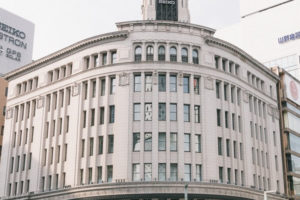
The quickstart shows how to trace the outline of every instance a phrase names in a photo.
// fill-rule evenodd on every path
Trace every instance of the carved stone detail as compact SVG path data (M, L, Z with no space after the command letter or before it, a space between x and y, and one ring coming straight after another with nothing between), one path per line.
M123 73L119 75L119 86L125 86L129 85L129 75L127 73Z
M245 103L249 103L249 92L248 91L244 91L243 94L243 100Z
M72 96L76 96L80 94L80 84L76 83L72 86Z
M44 100L45 98L41 96L37 99L37 108L39 109L43 107L44 107Z
M157 71L154 71L153 74L153 80L152 78L153 82L153 85L157 85L158 83L158 75Z
M14 109L13 108L9 108L8 110L7 108L6 115L6 119L11 119L13 116L13 111Z
M206 90L207 89L210 90L214 90L214 79L210 77L206 77L205 80L204 84L205 82L204 86L205 85Z

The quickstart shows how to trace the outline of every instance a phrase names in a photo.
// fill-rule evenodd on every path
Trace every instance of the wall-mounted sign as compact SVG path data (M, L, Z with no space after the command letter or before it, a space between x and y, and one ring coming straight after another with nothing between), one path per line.
M293 41L297 39L300 39L300 32L295 32L297 33L291 33L293 34L286 35L282 37L278 38L278 43L281 44L291 41Z
M163 20L178 21L178 0L156 0L156 19L159 20Z
M286 92L286 98L287 98L299 105L300 105L300 84L298 82L288 75L285 75L284 79Z
M0 8L0 67L0 73L6 73L20 67L32 62L33 41L34 33L34 24L26 20L11 13Z

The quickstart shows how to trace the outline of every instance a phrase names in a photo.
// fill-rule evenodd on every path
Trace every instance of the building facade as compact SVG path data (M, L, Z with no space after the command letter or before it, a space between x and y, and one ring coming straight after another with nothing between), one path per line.
M270 1L266 0L240 0L241 8L240 10L241 16L240 22L231 26L218 30L217 31L215 36L236 45L264 64L268 67L274 67L278 66L282 68L298 79L300 79L300 38L299 21L293 19L298 18L300 6L300 1L294 0L274 0Z
M185 185L188 184L189 199L263 199L263 190L277 190L278 194L270 194L269 199L284 199L282 159L280 140L279 115L276 86L280 78L242 50L213 36L215 30L183 21L189 18L179 10L187 10L188 1L173 1L156 0L156 7L152 6L153 1L144 1L143 9L153 14L159 8L169 13L156 13L156 20L136 21L117 23L118 31L86 39L12 72L6 75L9 85L3 153L1 165L0 196L7 199L182 199ZM144 19L149 19L144 11Z
M0 75L0 161L1 163L2 146L3 137L4 133L4 124L5 120L6 104L7 88L7 84L8 84L4 77Z
M298 123L300 118L300 111L299 107L300 103L298 96L299 92L300 84L299 80L298 80L280 68L275 69L280 76L279 92L281 117L282 119L282 130L281 130L283 150L284 172L285 188L290 199L300 199L300 136L298 127Z

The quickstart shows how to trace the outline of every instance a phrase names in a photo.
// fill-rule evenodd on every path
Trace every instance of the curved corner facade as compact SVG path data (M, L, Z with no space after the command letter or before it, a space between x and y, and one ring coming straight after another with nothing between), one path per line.
M0 181L1 196L12 199L82 199L87 198L110 199L182 199L185 184L189 184L188 189L191 199L262 199L264 190L277 190L278 194L269 196L269 199L284 199L281 148L276 86L279 78L255 60L235 46L213 37L214 30L195 25L175 22L157 21L136 21L117 24L119 31L98 36L82 41L8 74L9 86L3 153L0 171L5 172Z

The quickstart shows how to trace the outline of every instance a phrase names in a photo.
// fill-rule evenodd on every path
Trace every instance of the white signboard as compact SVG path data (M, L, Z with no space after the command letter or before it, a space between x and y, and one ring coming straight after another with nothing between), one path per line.
M299 105L300 105L300 84L295 80L291 77L287 75L286 74L284 78L286 93L286 98L287 98Z
M32 62L33 41L34 35L34 24L1 8L0 9L0 73L4 74L29 63Z

